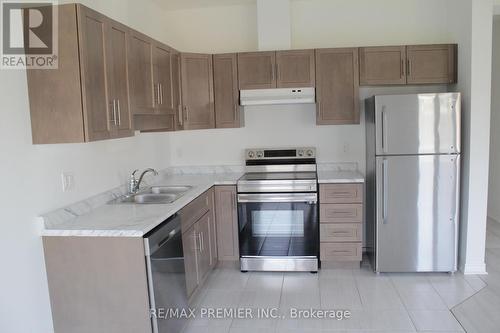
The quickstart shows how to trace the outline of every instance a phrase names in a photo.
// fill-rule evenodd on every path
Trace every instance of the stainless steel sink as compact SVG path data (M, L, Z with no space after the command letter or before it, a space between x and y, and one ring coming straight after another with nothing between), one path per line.
M183 194L192 188L192 186L154 186L150 188L151 193L160 194L164 194L162 193L169 194Z
M113 200L108 203L111 204L128 204L126 203L135 204L166 204L171 203L175 201L181 197L186 192L192 188L192 186L154 186L147 189L136 194L127 195Z

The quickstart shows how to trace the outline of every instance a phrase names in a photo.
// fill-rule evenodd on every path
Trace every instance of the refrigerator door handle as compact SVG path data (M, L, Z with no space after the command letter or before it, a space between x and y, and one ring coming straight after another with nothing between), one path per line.
M387 161L385 158L382 163L382 222L383 224L387 224L387 199L386 195L387 191Z
M381 141L382 151L386 153L387 138L386 121L387 123L386 113L385 111L386 107L384 106L382 106L381 117Z

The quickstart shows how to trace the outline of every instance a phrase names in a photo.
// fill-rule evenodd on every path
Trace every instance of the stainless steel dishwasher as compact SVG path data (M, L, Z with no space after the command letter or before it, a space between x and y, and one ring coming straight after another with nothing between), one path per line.
M181 318L169 318L170 308L174 311L178 309L179 313L184 309L188 308L182 238L180 217L176 214L148 233L144 237L148 278L150 304L153 333L181 332L186 320Z

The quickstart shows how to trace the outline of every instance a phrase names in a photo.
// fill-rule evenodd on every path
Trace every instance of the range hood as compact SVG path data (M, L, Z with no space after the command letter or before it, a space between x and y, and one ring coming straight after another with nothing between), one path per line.
M315 88L309 87L303 88L283 88L265 89L243 90L240 91L240 103L242 106L249 105L265 105L288 104L315 104Z

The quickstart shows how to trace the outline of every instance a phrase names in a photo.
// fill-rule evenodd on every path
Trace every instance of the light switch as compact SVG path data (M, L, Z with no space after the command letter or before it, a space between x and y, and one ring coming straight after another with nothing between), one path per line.
M72 191L74 188L74 177L73 173L68 172L64 172L61 174L62 182L62 188L63 192L65 192Z

